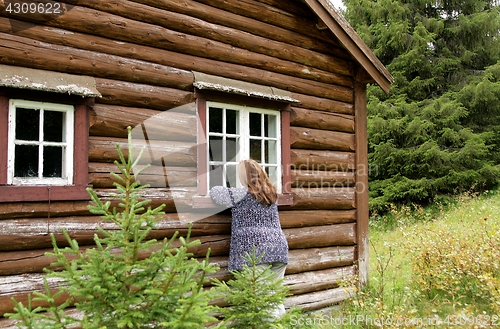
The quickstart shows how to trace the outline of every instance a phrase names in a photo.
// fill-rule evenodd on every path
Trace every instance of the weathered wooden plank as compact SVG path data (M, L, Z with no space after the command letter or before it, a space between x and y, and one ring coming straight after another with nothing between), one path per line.
M197 171L195 167L183 167L161 166L150 166L144 170L138 175L138 179L142 185L149 185L152 187L195 187L197 182ZM89 165L89 183L95 188L113 188L116 181L116 179L110 176L110 172L117 172L117 168L114 164L106 163L101 163L91 162Z
M283 89L295 90L299 93L310 87L302 79L312 80L329 84L334 83L335 77L329 72L296 63L284 62L271 67L255 68L234 63L219 61L219 58L211 59L177 52L166 49L156 48L135 43L120 41L111 41L107 38L56 28L51 28L13 19L0 18L0 32L17 35L39 41L102 53L109 54L156 63L185 70L191 70L264 85L270 85ZM349 111L350 104L330 100L326 100L317 106L328 105L328 111ZM314 96L307 96L301 107L315 106Z
M290 249L321 247L337 246L342 245L354 245L356 241L355 223L345 223L347 224L342 224L323 226L316 226L305 228L296 228L284 229L285 236L287 237L288 244Z
M356 217L356 210L296 210L294 211L280 211L279 215L282 228L306 227L320 225L327 225L345 223L354 222Z
M299 307L305 311L310 311L319 309L331 306L336 304L343 300L347 299L351 296L347 290L343 287L309 293L299 295L295 295L290 297L286 299L285 303L285 307L289 308L293 306Z
M95 0L64 0L64 2L76 4L118 16L159 26L172 30L203 38L220 42L242 49L280 59L295 62L328 71L340 73L334 83L346 86L352 86L352 80L346 76L352 76L351 63L341 58L335 57L300 47L295 40L291 40L292 44L276 41L237 29L227 27L218 24L214 24L198 18L166 10L159 10L154 7L124 0L118 3ZM253 24L256 22L251 20L248 24Z
M191 72L144 61L100 53L40 42L31 39L0 33L0 45L1 52L0 63L43 69L53 71L65 72L128 81L175 88L185 90L192 89L193 77ZM59 59L54 62L54 58Z
M325 130L297 127L290 127L290 137L291 147L294 149L319 149L341 151L355 151L355 135L350 133L338 132L334 132Z
M357 82L355 90L356 94L355 108L356 116L356 181L357 199L356 201L359 206L357 214L358 257L359 273L359 280L361 285L368 284L369 250L369 224L368 187L368 175L369 171L368 162L368 143L367 120L367 107L366 84Z
M296 45L306 49L311 49L323 53L334 55L341 58L349 58L344 49L335 40L321 41L290 30L257 20L236 14L207 5L189 0L178 0L174 2L163 2L159 3L153 0L138 0L137 2L198 18L215 24L219 24L266 38L287 43ZM313 14L302 5L301 16ZM293 6L294 2L288 2L287 7ZM336 48L331 46L336 44Z
M43 279L46 278L49 287L54 291L64 284L63 280L59 278L49 277L41 273L34 273L2 277L0 277L0 316L8 312L12 312L14 304L10 299L15 298L17 302L22 302L26 305L27 299L27 295L36 291L45 291L44 283ZM295 295L324 290L338 287L340 281L352 278L355 272L354 266L349 266L295 274L287 275L284 281L284 285L288 287L290 292ZM215 258L210 260L220 268L217 272L209 275L206 285L209 286L212 279L227 280L233 277L227 270L227 260L219 257ZM56 300L56 304L60 304L65 301L68 295L66 294ZM40 305L40 303L34 303L33 307Z
M89 201L75 201L71 202L67 201L62 202L60 201L52 201L51 203L43 202L31 202L9 203L0 203L0 219L8 219L30 217L52 217L69 216L86 215L90 214L87 207L89 205Z
M354 266L345 266L345 257L343 262L337 262L341 267L337 267L315 270L311 272L293 272L295 269L294 264L302 263L304 258L310 262L314 262L316 267L322 263L325 265L325 255L330 252L312 254L309 250L295 250L290 252L290 264L287 268L287 273L284 284L290 287L291 294L302 294L315 291L326 290L338 286L339 281L345 279L352 277L354 274ZM0 316L7 312L11 312L14 307L10 299L14 297L18 301L26 303L27 299L27 294L37 291L44 291L43 279L46 274L38 273L25 274L5 276L0 277ZM211 257L210 262L219 268L216 273L209 275L206 285L209 286L212 279L227 280L233 278L227 269L227 257ZM55 290L64 283L62 279L47 277L48 284L51 289ZM349 257L349 254L341 253L340 249L346 249L346 247L338 247L337 258L342 254ZM64 297L57 300L55 304L59 304L64 301L66 296L62 296ZM6 322L0 322L0 328L3 328ZM303 269L309 270L306 266Z
M309 170L332 171L338 171L355 170L355 154L351 152L342 152L318 150L311 150L291 149L291 164L295 170Z
M132 107L155 109L163 111L170 110L181 107L194 102L194 93L183 91L177 89L140 84L114 80L96 78L96 87L103 96L98 99L99 103Z
M166 165L171 166L175 166L196 167L196 143L161 141L157 140L153 141L147 141L144 137L132 139L132 143L135 148L135 156L144 148L140 163L145 164L152 164L160 166ZM113 162L120 159L116 147L117 143L122 150L125 156L128 156L127 143L127 139L93 136L89 137L89 161L94 162Z
M155 44L159 48L178 51L184 53L225 61L235 64L242 64L271 71L281 64L289 65L289 61L280 60L267 55L259 54L231 46L218 41L209 40L155 26L135 21L88 8L76 7L53 20L47 21L39 14L30 14L29 19L35 22L42 22L51 26L92 34L97 34L105 32L107 37L118 40L147 45ZM351 102L353 97L352 88L333 85L327 85L319 82L309 81L309 87L304 90L293 88L306 94L309 90L313 96L319 96L341 101ZM8 17L17 18L15 14L6 13ZM294 80L292 76L288 81L292 87ZM0 11L5 11L5 7L0 2ZM286 63L276 63L276 61L283 61Z
M288 287L291 294L296 295L318 291L326 290L338 287L341 282L352 279L355 275L356 271L354 266L349 266L347 267L333 268L329 269L307 272L296 274L286 276L284 280L284 286Z
M325 226L316 226L305 229L284 229L285 237L286 235L290 249L322 247L354 244L355 234L355 223L342 224ZM55 259L44 254L53 250L51 249L40 249L38 250L31 250L5 251L0 254L0 275L11 275L27 273L39 273L49 266ZM229 241L230 237L227 235L206 235L195 238L200 240L201 244L189 250L197 257L201 257L205 255L210 247L210 255L215 256L227 255L229 248ZM141 258L148 257L154 249L150 251L141 253ZM93 246L81 246L83 251Z
M292 97L300 101L296 106L309 109L325 111L337 113L348 114L352 115L354 112L352 101L340 101L328 99L323 98L315 96L300 94L300 92L292 92Z
M334 187L339 188L346 187L350 187L354 186L355 182L355 176L354 172L350 171L323 171L301 170L291 170L291 175L292 187L308 188L329 187Z
M324 188L320 187L321 188L293 188L292 190L295 202L294 205L290 206L291 209L307 209L311 210L316 209L352 209L356 207L355 200L355 189L350 187L340 188L334 188L328 187Z
M67 231L71 238L76 239L80 245L94 245L94 234L98 233L96 227L100 227L106 230L116 230L119 228L110 221L105 221L99 216L72 216L74 217L52 218L34 218L3 220L0 223L0 251L6 251L29 250L47 248L52 246L50 234L54 234L58 246L68 246L66 240L62 233L63 229ZM230 216L222 214L207 216L207 217L192 223L191 237L206 235L227 234L230 232ZM155 229L151 231L149 237L154 238L159 240L172 237L175 231L184 236L188 233L189 224L180 220L177 213L168 213L161 216L160 221L155 225Z
M97 104L93 106L90 115L90 124L89 131L90 135L127 138L127 126L134 128L133 133L137 132L142 139L146 137L150 140L160 139L162 140L196 142L196 110L195 103L190 103L175 110L165 111L159 111L140 108Z
M258 20L306 35L335 46L339 46L338 40L328 32L330 31L320 30L315 26L318 21L316 17L311 18L303 17L312 13L303 6L299 6L291 2L285 4L286 9L275 1L271 6L264 1L243 0L239 1L198 0L195 1L226 10L229 12ZM267 14L262 15L263 11Z
M304 109L300 108L292 107L290 117L290 124L293 126L298 126L319 129L343 132L354 133L354 117L349 115Z
M39 218L4 219L0 223L0 251L32 250L52 247L50 234L54 234L58 246L67 246L66 240L62 233L63 229L67 231L71 238L76 239L81 246L94 244L94 234L98 233L96 226L108 230L114 230L118 227L109 221L104 221L98 216L72 216L70 217ZM320 225L327 225L354 222L355 210L339 211L305 211L286 211L280 213L280 218L283 228L304 227ZM206 235L228 234L230 230L230 216L227 212L203 218L192 223L191 236L196 237ZM187 235L189 223L180 220L178 213L166 213L150 234L150 238L161 239L170 237L176 232L182 235Z
M353 265L355 261L355 253L356 249L355 246L334 246L332 247L302 249L289 250L289 263L286 270L286 274L290 274L306 272Z

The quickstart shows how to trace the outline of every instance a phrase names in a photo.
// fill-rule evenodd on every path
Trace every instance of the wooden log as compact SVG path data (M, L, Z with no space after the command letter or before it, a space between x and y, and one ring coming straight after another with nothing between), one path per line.
M290 136L291 148L300 149L319 149L337 151L355 151L355 144L354 139L355 135L353 134L341 132L332 132L332 131L298 127L290 127Z
M0 203L0 220L3 219L54 217L83 216L91 215L88 209L89 202L85 201L63 202L54 201L50 203L44 202ZM354 192L351 188L334 189L336 188L324 189L305 189L295 188L291 190L294 195L295 206L287 206L283 210L297 210L330 209L334 210L353 209L354 201ZM151 199L150 206L155 207L165 204L164 211L168 213L177 211L187 213L192 210L193 196L197 195L197 190L194 188L152 188L143 190L145 198ZM103 200L111 200L113 207L117 205L116 199L110 197L117 191L114 189L96 189L96 191Z
M283 229L290 249L299 249L318 247L324 247L344 245L352 245L356 244L355 223L345 223L347 224L342 224L323 226L316 226L305 228L297 228Z
M335 305L341 301L352 297L352 293L346 292L346 288L340 287L327 290L308 293L300 295L295 295L287 298L285 302L285 307L289 308L293 306L301 308L304 311L311 311L320 309Z
M297 46L298 40L289 40L292 44L276 41L237 29L231 28L218 24L214 24L198 18L166 10L159 10L154 7L124 0L117 3L94 0L62 0L67 3L76 4L118 16L163 27L173 31L177 31L208 40L212 40L235 47L256 53L284 60L298 63L328 71L338 75L335 84L352 87L352 79L348 78L353 73L351 62L322 53ZM216 17L221 13L208 13ZM249 24L254 24L258 21L250 21ZM157 2L148 2L153 4L157 5ZM345 55L345 51L339 52Z
M7 275L12 275L32 273L42 273L44 268L50 268L58 271L60 268L51 267L51 263L55 262L55 258L44 255L47 251L52 253L53 249L38 249L40 250L18 251L9 251L0 253L0 276ZM205 236L199 237L201 244L188 250L193 253L194 257L204 257L210 247L210 255L214 256L227 255L229 248L229 240L231 238L227 235L214 235L212 236ZM141 252L139 257L142 259L148 257L154 251L160 249L157 247L147 251ZM82 246L80 249L83 251L94 247L92 246ZM173 246L179 246L178 241L174 241ZM68 256L68 259L72 259L73 256Z
M356 207L355 202L355 192L354 188L347 187L345 188L330 188L293 188L292 191L294 195L294 205L290 206L290 209L306 209L310 210L317 209L352 209Z
M127 126L136 127L137 132L145 138L144 130L149 140L162 139L162 140L177 141L196 142L196 112L195 103L189 103L184 106L176 109L177 111L171 110L162 112L140 108L132 108L120 106L107 105L97 104L93 106L90 115L90 126L89 131L90 135L113 137L127 138Z
M337 246L335 247L316 248L306 249L295 249L289 251L289 262L286 269L286 275L292 277L298 274L305 273L318 273L323 270L340 269L344 269L344 273L349 274L351 268L354 270L355 259L354 261L355 250L355 246ZM232 278L232 276L228 271L228 256L222 256L220 257L210 257L210 262L219 267L219 270L212 276L220 279L220 280Z
M282 228L288 228L305 227L321 225L326 225L355 222L356 218L356 210L297 210L295 211L280 211L279 215Z
M352 280L356 271L354 266L347 266L349 267L334 268L316 271L306 272L286 276L284 280L284 286L288 287L291 294L296 295L318 291L326 290L338 287L341 282L345 282L347 280Z
M8 312L12 312L13 306L11 298L15 299L26 304L28 294L37 291L45 291L43 279L45 276L52 291L56 291L64 283L63 279L52 277L46 277L46 275L41 273L30 273L0 277L0 316ZM284 284L289 287L292 294L302 294L310 292L329 289L337 286L340 280L351 278L355 272L354 266L336 267L300 273L288 274L289 269L294 267L289 265L287 268L287 273ZM211 257L210 262L219 268L217 271L207 277L206 286L210 286L210 282L215 278L222 280L230 280L232 276L227 269L227 257ZM295 260L296 253L290 255L290 264L297 263L300 259ZM64 295L55 302L59 305L68 297ZM306 258L310 261L317 260L316 265L322 260L318 258ZM302 252L307 254L307 249Z
M307 248L346 245L352 245L355 234L354 231L355 227L354 223L324 226L317 226L306 229L285 229L284 232L291 249L298 248ZM0 275L13 275L27 273L42 273L44 268L49 268L54 258L45 255L46 251L51 253L52 249L33 250L5 251L0 254ZM230 237L227 235L210 235L195 238L200 240L201 244L189 250L196 256L194 257L203 257L210 247L210 255L215 256L227 255L229 250L229 241ZM141 258L148 257L154 249L150 251L141 253ZM85 250L93 246L82 246L81 249Z
M254 68L233 63L219 61L218 58L210 59L163 49L121 41L110 42L107 38L55 28L51 28L13 19L0 18L0 32L17 35L44 42L114 55L141 60L186 70L192 70L225 77L265 85L270 85L278 88L294 90L300 92L309 86L303 79L311 80L330 84L334 83L336 78L331 73L311 67L299 64L287 62L271 67ZM328 106L328 110L335 112L337 108L341 111L349 111L349 104L331 100L324 100L318 106ZM315 105L314 96L303 96L306 98L301 106L306 107ZM296 94L295 99L301 99Z
M299 100L299 103L295 104L296 106L309 109L326 111L330 112L353 115L354 113L353 104L349 101L339 101L317 97L315 96L301 94L297 92L292 92L292 98Z
M322 150L311 150L291 149L291 160L292 168L296 170L340 171L353 170L355 169L355 153L349 152L324 151Z
M288 274L292 274L326 269L347 266L353 265L355 261L355 254L356 248L353 246L336 246L332 247L315 248L303 249L295 249L289 251L289 262L285 272Z
M197 182L197 170L193 167L182 167L160 166L150 166L143 171L138 175L138 179L142 185L148 184L152 187L195 187ZM110 172L118 172L115 164L91 162L89 165L89 183L95 188L112 188L114 187L113 183L117 180L110 175Z
M341 171L322 171L300 170L291 170L291 175L292 187L308 188L329 187L341 188L344 187L353 187L355 183L355 174L351 171L347 172Z
M103 96L98 99L99 103L144 108L155 109L163 111L175 109L194 102L194 94L191 92L187 92L176 89L152 86L148 85L98 78L96 78L96 87Z
M40 42L31 39L0 33L0 45L1 52L0 63L12 65L31 67L41 69L106 78L169 87L184 90L192 90L193 76L191 72L144 61L100 53ZM59 59L54 62L54 58Z
M0 222L0 251L30 250L48 248L52 246L50 234L54 234L58 246L68 246L67 242L62 233L63 229L67 231L71 238L77 240L80 245L94 245L94 234L98 233L96 227L100 227L106 230L116 230L117 226L109 221L103 221L100 216L74 216L70 217L40 218L5 219ZM283 228L303 227L354 222L355 218L355 210L339 211L309 211L286 211L280 213L280 218ZM196 237L206 235L230 234L230 214L224 213L203 218L192 223L191 236ZM170 238L176 232L183 236L187 235L189 223L180 220L178 213L166 213L155 226L149 237L160 240L166 238Z
M226 10L228 12L262 21L279 27L306 35L335 46L339 46L338 40L331 35L328 30L320 30L316 27L317 19L315 16L308 18L303 16L309 16L312 12L307 8L294 2L287 3L284 8L275 2L273 5L269 5L262 1L254 1L250 0L234 1L202 0L196 0L196 1L218 8ZM265 15L261 14L265 11Z
M31 217L33 218L38 217L55 217L72 216L87 215L91 213L88 210L89 201L75 201L71 202L67 201L53 201L51 202L33 202L11 203L0 203L0 219L9 219Z
M22 302L26 307L28 302L28 294L37 291L45 292L43 280L44 275L40 274L25 274L21 275L5 277L0 277L0 316L2 316L6 313L13 312L14 306L12 299L13 297L18 302ZM64 284L64 280L57 278L47 278L47 282L52 292L55 292L60 285ZM55 299L54 304L59 305L65 302L69 296L68 294L62 294ZM41 302L35 301L31 304L33 308L40 306L48 306Z
M118 230L118 227L110 221L105 221L99 216L72 216L74 217L52 218L32 218L5 220L0 221L0 251L11 251L39 249L52 247L50 234L53 234L59 247L69 245L61 231L66 230L71 238L77 240L80 245L95 245L94 239L94 235L98 233L97 226L109 231ZM204 235L230 234L230 215L219 214L207 217L192 223L191 236L196 237ZM181 221L177 213L168 213L161 216L160 221L155 225L155 229L151 231L149 237L160 240L172 237L176 231L182 236L186 236L188 231L189 223Z
M189 187L183 188L162 188L157 187L153 188L145 188L141 189L141 200L150 200L149 206L153 208L163 206L163 211L167 213L174 213L172 212L182 213L191 210L192 199L197 193L197 189ZM112 208L115 207L120 208L120 202L116 197L116 189L104 189L96 188L94 190L103 203L109 201Z
M4 277L0 277L0 316L13 311L14 306L11 298L26 305L27 301L27 295L37 291L41 292L45 292L44 277L46 278L48 285L52 291L57 291L58 288L64 285L64 280L59 278L49 277L41 273L36 273L32 274L26 274ZM284 285L290 289L289 291L294 295L330 289L338 287L340 281L349 279L353 277L355 273L354 266L344 267L287 275L284 281ZM216 278L222 281L231 279L232 275L227 270L227 260L220 258L214 259L210 262L220 267L218 271L208 276L206 286L210 286L210 281ZM68 295L64 294L54 302L59 305L67 299ZM32 305L34 307L41 305L39 302Z
M304 35L302 29L299 33L267 23L259 21L210 6L201 3L197 3L190 0L178 0L174 2L165 2L159 3L152 0L139 0L138 2L160 8L198 18L207 21L211 23L218 24L270 39L296 45L306 49L311 49L321 53L330 54L342 58L351 59L347 55L345 51L335 38L326 39L321 42L317 39L313 39ZM307 14L307 10L303 10L301 14Z
M42 14L30 14L29 19L35 22L42 22L51 26L92 34L97 34L105 32L105 36L117 40L147 45L155 44L159 48L178 51L182 53L186 53L229 62L234 64L238 63L249 66L273 71L276 65L283 64L289 66L290 62L277 59L267 55L259 54L238 48L216 41L205 39L155 26L154 28L149 24L139 22L87 8L74 6L76 8L48 22ZM309 81L304 85L306 89L296 89L305 93L341 101L352 102L353 96L352 87L347 87L323 84L318 82ZM9 18L18 18L16 14L6 13ZM294 80L291 76L288 81L292 87ZM0 4L0 11L5 11L5 5ZM269 65L272 61L275 64Z
M196 167L196 144L183 142L156 141L146 141L145 138L137 138L132 140L132 143L135 148L135 157L144 148L143 154L140 161L141 164L151 164L159 166L167 165L172 166ZM94 162L113 162L119 158L116 146L118 144L125 156L128 156L128 150L127 149L128 143L127 139L91 136L89 139L89 161Z
M290 123L292 126L296 126L343 132L354 133L354 117L349 115L311 110L293 107L292 107L290 115Z
M317 19L316 14L307 7L303 5L302 1L298 2L296 1L292 2L291 1L289 5L278 0L260 0L258 1L269 6L274 7L274 10L278 10L282 11L286 13L291 13L303 18L313 21ZM337 42L334 40L330 42Z

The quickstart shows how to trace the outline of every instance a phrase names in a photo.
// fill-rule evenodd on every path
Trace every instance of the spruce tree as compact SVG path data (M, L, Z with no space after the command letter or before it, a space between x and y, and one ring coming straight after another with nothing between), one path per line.
M220 309L223 317L222 322L218 325L222 328L268 329L270 328L283 329L289 327L290 317L294 315L299 317L300 311L295 309L280 318L275 318L273 312L279 304L283 304L289 288L283 286L283 279L277 279L275 273L269 267L265 268L257 266L263 255L256 255L254 247L254 252L245 256L246 264L244 264L241 271L230 271L234 278L226 282L215 279L214 283L217 289L229 306Z
M54 252L47 254L56 258L55 267L63 267L62 271L47 270L48 275L64 279L65 284L54 294L46 285L46 293L35 293L27 305L14 301L16 313L9 316L14 319L21 319L19 326L23 328L69 328L69 324L77 324L85 329L120 328L132 329L149 328L202 328L207 323L217 320L210 314L214 309L207 304L214 298L213 291L204 289L207 274L215 272L214 266L208 262L208 252L205 260L199 261L188 250L199 244L199 240L191 241L189 236L181 237L175 236L160 242L147 237L161 217L163 205L153 209L147 206L151 201L142 197L142 192L148 185L140 185L138 177L141 171L135 170L140 157L135 158L129 127L128 159L124 156L122 150L117 146L120 162L115 162L120 174L111 173L116 182L118 206L111 208L111 201L103 203L93 189L88 189L93 203L89 208L91 212L116 225L117 230L106 230L98 228L99 233L94 236L96 248L84 250L64 232L70 247L59 248L52 235ZM68 316L63 310L73 304L84 314L82 320ZM66 293L70 297L63 305L56 305L55 298ZM31 300L45 302L48 306L35 308L31 306Z
M497 166L500 156L500 117L497 64L500 59L500 18L498 4L491 0L439 1L422 0L345 0L345 17L392 74L395 81L388 96L375 86L368 86L368 100L369 160L374 169L370 178L371 209L383 210L388 203L429 202L441 194L449 194L472 189L486 189L497 185L500 179L500 172Z

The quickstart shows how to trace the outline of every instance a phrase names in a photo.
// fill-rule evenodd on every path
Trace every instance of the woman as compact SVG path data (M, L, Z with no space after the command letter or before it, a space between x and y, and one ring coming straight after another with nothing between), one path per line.
M244 257L247 253L252 254L255 246L257 256L263 255L258 265L265 267L270 266L278 278L283 279L288 259L288 245L280 224L277 205L278 196L276 188L260 165L255 160L243 160L238 165L238 171L239 179L244 188L228 188L220 186L213 187L210 191L210 195L215 203L231 208L232 216L231 237L228 270L241 270L245 262ZM284 305L280 305L278 309L273 312L275 316L280 317L285 313Z

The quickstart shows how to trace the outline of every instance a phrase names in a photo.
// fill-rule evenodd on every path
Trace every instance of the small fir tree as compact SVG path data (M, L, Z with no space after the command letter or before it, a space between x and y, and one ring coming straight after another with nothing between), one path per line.
M203 285L207 274L215 272L216 268L208 262L208 252L205 260L200 262L189 253L188 249L199 244L200 240L190 241L189 232L186 238L175 236L160 243L155 240L148 240L147 236L161 218L163 205L153 209L149 207L145 209L150 200L141 200L141 192L147 185L141 186L137 178L142 170L135 171L142 152L134 159L134 148L131 141L131 130L129 126L128 133L128 158L124 156L122 150L117 146L120 162L115 161L121 175L112 173L118 193L114 196L119 200L118 207L111 208L111 201L103 203L92 188L88 190L94 205L89 207L92 213L102 215L103 219L115 223L119 230L106 231L98 227L99 234L94 237L96 249L80 250L78 243L64 232L70 247L59 248L52 235L54 252L48 254L58 259L53 265L64 269L57 272L46 270L50 276L64 279L65 285L53 295L45 279L46 293L34 293L26 306L14 300L16 314L9 314L10 318L21 319L19 326L23 328L67 328L71 324L77 323L83 328L199 328L217 319L210 315L213 309L208 304L213 298L213 290L204 290ZM63 310L73 304L84 313L82 321L67 315ZM64 294L69 294L68 301L58 306L55 302L56 298ZM32 301L44 302L48 306L32 308ZM143 256L150 253L149 257Z
M223 319L220 325L230 328L264 329L275 328L288 328L287 324L289 323L291 314L298 316L299 311L295 309L280 318L274 318L272 312L278 305L283 304L288 293L288 288L283 285L283 279L277 279L275 273L268 267L263 270L257 265L264 254L257 256L254 247L254 253L246 255L245 259L249 265L244 265L241 271L230 271L235 278L225 282L215 279L214 283L219 293L223 295L225 301L229 303L229 307L221 308Z

